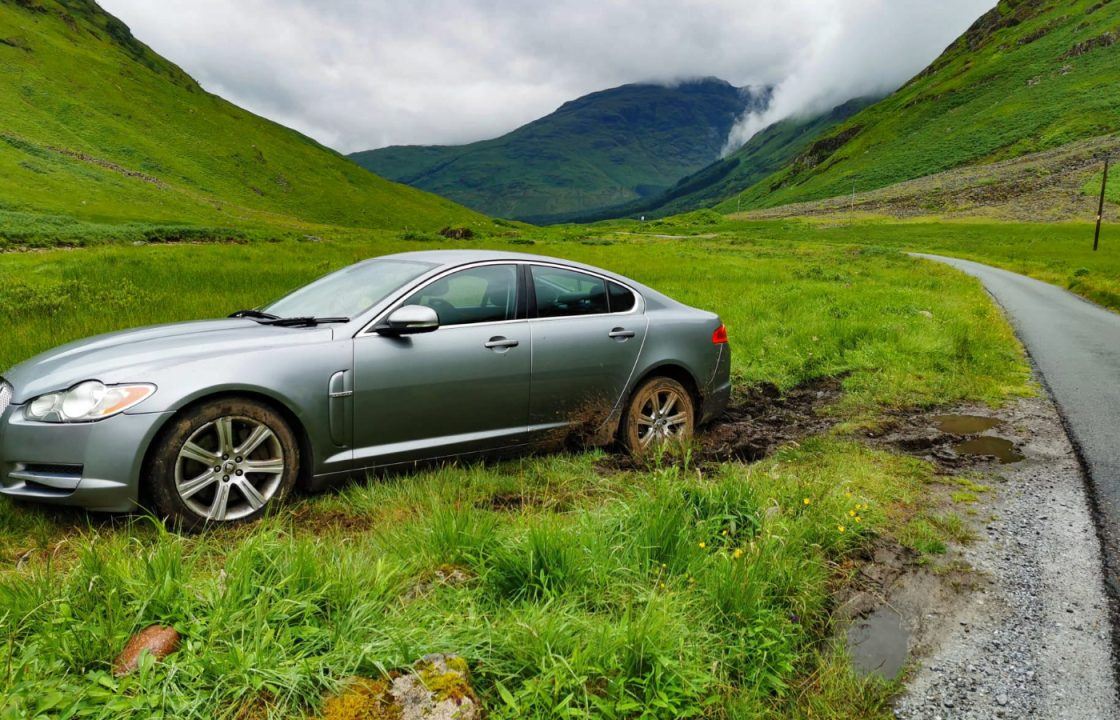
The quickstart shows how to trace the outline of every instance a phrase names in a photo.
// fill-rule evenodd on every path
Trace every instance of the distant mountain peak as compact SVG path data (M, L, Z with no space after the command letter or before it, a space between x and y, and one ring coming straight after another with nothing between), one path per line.
M559 213L584 212L656 194L718 158L731 126L745 111L762 109L769 102L770 88L739 88L717 77L701 77L662 82L637 82L593 92L562 104L557 110L500 137L460 146L397 146L352 154L350 158L373 172L442 195L489 214L530 220Z

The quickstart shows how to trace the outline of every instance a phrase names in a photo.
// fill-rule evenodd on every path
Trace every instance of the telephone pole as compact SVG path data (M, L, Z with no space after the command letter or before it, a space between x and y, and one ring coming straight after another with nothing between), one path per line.
M1110 156L1106 154L1105 157L1098 211L1096 218L1096 224L1093 247L1094 252L1098 251L1100 231L1102 220L1109 166Z

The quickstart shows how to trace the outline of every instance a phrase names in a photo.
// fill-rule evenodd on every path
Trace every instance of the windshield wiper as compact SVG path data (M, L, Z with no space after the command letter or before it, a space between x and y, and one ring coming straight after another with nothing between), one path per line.
M269 313L253 309L244 309L235 312L228 316L230 318L247 318L267 320L276 320L280 319L279 316Z
M285 318L263 319L260 324L272 325L284 327L306 327L329 323L345 323L351 320L347 317L289 317Z

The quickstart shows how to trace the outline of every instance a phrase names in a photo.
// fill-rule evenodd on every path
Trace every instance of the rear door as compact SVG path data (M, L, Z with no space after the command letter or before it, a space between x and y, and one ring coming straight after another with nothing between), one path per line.
M530 333L523 304L518 301L520 267L512 263L491 263L456 271L433 281L399 304L431 306L440 318L440 328L429 333L391 337L374 334L359 335L354 341L354 412L355 466L362 467L490 449L524 442L527 429L531 350Z
M601 276L558 266L530 263L527 273L529 291L533 358L529 418L530 431L544 431L572 424L595 425L606 419L618 403L628 385L646 336L647 322L640 297L627 287Z

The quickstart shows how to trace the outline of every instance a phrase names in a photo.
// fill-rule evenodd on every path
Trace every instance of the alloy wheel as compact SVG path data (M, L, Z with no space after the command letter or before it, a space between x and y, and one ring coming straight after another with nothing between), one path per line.
M642 447L647 447L654 443L659 443L683 438L683 432L688 428L690 418L687 410L677 410L686 405L677 391L671 388L657 387L643 400L636 418L638 441Z
M286 468L283 447L275 432L260 421L240 416L223 416L202 426L191 435L179 450L175 468L175 487L184 504L204 520L216 522L234 520L250 515L265 505L278 491Z

